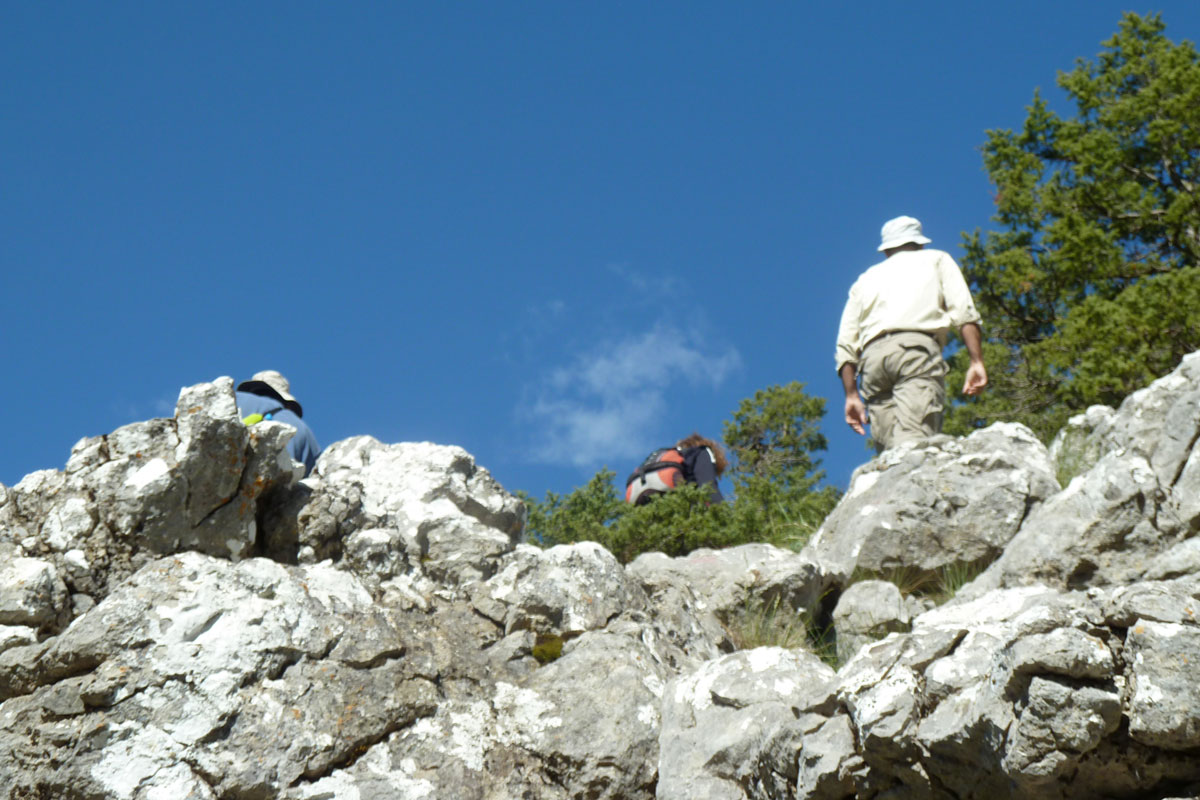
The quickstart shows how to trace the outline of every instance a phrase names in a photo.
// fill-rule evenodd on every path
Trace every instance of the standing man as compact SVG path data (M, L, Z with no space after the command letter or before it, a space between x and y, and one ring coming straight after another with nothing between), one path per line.
M852 286L842 316L836 346L836 363L845 393L845 420L860 435L868 421L864 397L869 411L872 434L879 452L905 440L933 435L941 431L945 406L944 377L948 369L941 355L950 326L959 326L970 360L962 393L975 396L985 388L988 380L982 356L980 320L961 270L948 253L923 247L931 241L923 235L919 220L903 215L882 225L880 250L887 258L864 272ZM861 399L856 379L861 381Z
M297 430L287 447L291 457L305 466L305 477L312 471L320 451L314 434L302 419L303 411L301 404L291 394L289 381L279 372L272 370L257 372L250 380L243 382L236 387L235 398L240 414L248 424L265 419L286 423Z

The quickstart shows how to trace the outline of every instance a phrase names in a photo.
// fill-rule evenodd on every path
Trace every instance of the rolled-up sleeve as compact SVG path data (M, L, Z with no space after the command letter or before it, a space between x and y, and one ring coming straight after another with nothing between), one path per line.
M857 364L859 340L861 332L861 302L856 291L857 285L851 288L842 314L837 338L835 354L836 369L839 375L843 366L848 363Z
M981 318L976 309L967 284L961 270L952 257L947 254L942 254L937 266L942 292L942 303L952 325L958 328L967 323L981 323Z

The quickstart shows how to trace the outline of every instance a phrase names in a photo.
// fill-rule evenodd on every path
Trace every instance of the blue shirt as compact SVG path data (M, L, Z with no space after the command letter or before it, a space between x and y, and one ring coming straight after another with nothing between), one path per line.
M234 393L241 418L254 414L270 415L270 420L284 423L296 428L296 434L288 444L288 452L293 459L304 464L306 476L310 473L320 453L320 449L313 433L304 421L292 411L284 407L283 402L276 398L239 391Z

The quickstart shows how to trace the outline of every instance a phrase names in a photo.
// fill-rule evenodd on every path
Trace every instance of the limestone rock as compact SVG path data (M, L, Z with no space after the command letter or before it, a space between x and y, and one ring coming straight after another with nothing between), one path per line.
M479 800L526 796L544 798L586 797L636 800L652 798L658 751L659 703L663 688L662 670L637 638L620 633L588 633L569 643L562 656L520 684L498 681L489 694L444 702L437 712L398 732L348 769L336 771L308 786L298 786L289 797L315 798L346 794L363 798L449 797Z
M833 623L836 633L836 647L839 661L849 661L861 646L885 637L888 633L908 630L910 622L908 610L900 591L894 584L886 581L869 580L853 584L841 594L833 613Z
M501 625L507 634L519 630L568 637L603 628L627 609L644 606L645 599L635 585L629 582L620 564L612 554L595 543L585 542L571 545L561 545L545 550L528 545L520 545L505 561L501 571L480 585L473 598L475 608Z
M1200 668L1200 628L1190 625L1139 620L1130 628L1126 643L1126 656L1132 663L1129 706L1130 736L1143 743L1180 751L1193 750L1200 745Z
M814 611L818 605L822 577L814 563L805 556L767 544L750 544L719 550L703 548L681 557L671 558L661 553L644 553L628 565L627 570L649 597L656 627L675 647L673 658L677 669L687 669L695 666L694 658L701 661L716 657L732 647L727 626L749 609L776 608L781 613L801 614Z
M903 567L929 571L953 564L968 564L995 559L1020 529L1029 512L1059 490L1047 451L1025 426L1010 423L998 423L962 439L941 436L899 445L855 471L845 496L802 552L818 564L836 588L846 585L857 568L876 573Z
M386 529L398 531L408 564L415 564L435 578L461 582L488 578L497 570L500 557L512 550L524 534L524 504L508 493L463 449L418 442L385 445L366 435L335 443L322 452L313 474L292 494L275 500L293 509L294 514L266 532L268 549L275 557L308 563L327 558L341 558L343 542L361 529Z
M690 674L679 677L667 686L664 704L657 798L740 799L750 796L782 797L797 778L793 754L805 731L797 722L800 711L831 706L834 671L810 653L766 647L740 652L709 661Z
M10 795L36 784L56 796L132 797L139 792L204 787L216 795L272 793L301 776L327 768L386 735L403 720L432 711L433 683L399 658L405 651L404 632L374 609L370 595L353 577L325 566L298 570L256 558L234 564L192 552L151 563L60 635L42 644L0 652L0 713L6 721L0 740L0 760L12 766L0 785ZM59 745L30 751L27 737Z
M182 389L175 417L126 425L106 436L81 440L75 447L64 471L34 472L6 493L8 501L0 504L0 543L14 543L25 555L50 560L72 591L102 597L110 581L119 580L158 556L192 549L228 558L247 557L255 546L257 499L266 489L291 482L296 474L284 448L293 433L291 427L271 422L247 429L237 418L231 378Z
M51 626L61 622L65 614L69 617L69 598L67 589L52 564L42 560L19 557L5 563L0 563L0 625L34 627Z
M1200 436L1200 355L1190 354L1173 373L1130 395L1113 414L1089 413L1091 419L1075 427L1095 426L1072 446L1097 456L1093 467L1075 477L1063 491L1032 511L1003 554L966 592L972 596L999 587L1038 582L1073 588L1116 585L1188 574L1200 566L1194 537L1200 530L1200 452L1194 447Z
M924 800L1013 798L1178 797L1200 785L1200 622L1200 355L1114 410L1096 408L1074 420L1049 453L1020 426L997 425L960 440L940 436L895 448L856 473L849 493L803 554L757 544L672 558L647 553L626 567L593 542L542 550L523 543L524 508L461 448L354 438L333 444L302 482L284 449L291 428L274 422L245 427L236 418L229 379L184 389L174 418L137 423L78 443L63 471L44 470L0 491L0 797L153 800L281 797L291 800L675 798ZM734 652L739 614L762 609L834 622L843 662L837 673L809 652L772 646ZM849 583L855 571L933 570L991 561L991 567L950 602L937 607L878 579ZM1054 471L1077 473L1060 492Z

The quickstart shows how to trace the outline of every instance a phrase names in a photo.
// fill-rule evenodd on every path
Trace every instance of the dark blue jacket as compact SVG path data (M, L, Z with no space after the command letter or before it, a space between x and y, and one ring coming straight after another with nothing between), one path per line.
M271 420L284 423L296 428L296 434L288 443L288 451L293 459L304 464L306 476L310 473L320 453L320 449L313 433L304 421L292 411L284 407L283 402L277 398L238 391L235 395L240 417L244 418L253 414L262 414L265 418L269 414Z
M702 486L708 486L714 503L722 503L724 499L718 485L718 478L712 455L707 447L697 446L680 451L684 459L684 478L689 482Z

